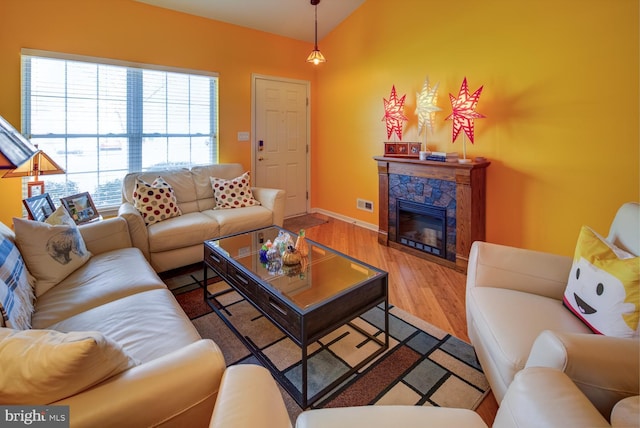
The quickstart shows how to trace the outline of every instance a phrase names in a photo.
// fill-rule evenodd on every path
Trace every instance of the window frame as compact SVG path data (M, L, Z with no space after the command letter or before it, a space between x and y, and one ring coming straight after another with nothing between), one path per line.
M92 193L106 182L100 183L100 174L107 176L122 169L122 179L127 173L151 170L154 168L143 168L143 143L146 138L165 138L168 150L171 138L208 138L211 143L209 157L206 163L218 163L219 149L218 135L219 117L219 77L217 72L187 69L153 64L149 64L31 49L21 49L22 64L21 68L22 80L22 132L30 139L64 139L65 143L64 153L65 159L74 155L69 153L68 140L74 138L80 138L86 135L66 132L61 134L48 133L38 134L32 133L32 112L31 105L32 99L31 58L53 59L67 61L85 62L94 65L103 65L121 67L126 67L127 82L126 97L127 113L126 132L119 134L110 133L102 134L97 132L85 136L89 138L95 138L99 145L101 139L117 137L127 139L126 164L121 168L108 168L101 170L100 163L96 161L96 170L76 172L75 174L95 174L97 183L95 189L85 188L80 180L78 188L69 188L70 183L77 183L70 180L74 173L65 173L64 186L66 194L55 194L58 198L73 193L88 191ZM168 129L163 133L144 133L143 106L144 102L142 84L144 71L154 71L192 76L201 76L210 78L208 113L210 133L171 133ZM114 202L110 204L96 204L102 214L115 212L120 205ZM203 164L191 158L193 148L190 148L188 167ZM65 103L71 98L65 91L64 97ZM92 160L98 160L100 156L99 149ZM188 109L190 113L193 106L189 97ZM23 189L26 188L27 177L23 182ZM163 104L168 110L169 100ZM100 94L96 93L96 100L100 99ZM69 113L65 110L65 120Z

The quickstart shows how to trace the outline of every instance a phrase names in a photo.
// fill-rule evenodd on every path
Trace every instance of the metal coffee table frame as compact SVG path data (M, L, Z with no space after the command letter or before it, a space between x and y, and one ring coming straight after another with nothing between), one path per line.
M216 240L204 241L204 280L203 284L207 285L207 273L208 267L232 287L217 293L211 293L204 286L204 299L223 321L274 376L302 408L306 408L340 384L383 352L389 348L389 326L388 273L308 239L310 247L341 258L346 262L375 272L374 276L351 286L314 305L303 308L299 307L280 290L238 261L217 245L225 239L251 234L253 238L263 233L284 230L276 226L226 236ZM285 376L271 362L249 338L242 335L230 322L211 299L233 291L238 292L264 316L301 348L301 391ZM366 337L377 343L380 347L362 361L312 396L308 397L308 346L343 325L348 325ZM384 313L384 341L370 334L351 322L354 319L377 305L382 305ZM249 257L257 257L258 248L253 248Z

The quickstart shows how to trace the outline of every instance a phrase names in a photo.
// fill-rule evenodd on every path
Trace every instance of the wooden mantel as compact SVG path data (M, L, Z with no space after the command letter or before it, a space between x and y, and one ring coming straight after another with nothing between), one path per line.
M477 240L485 240L486 169L491 163L487 161L476 161L468 163L424 161L413 158L380 157L373 157L377 161L379 181L379 219L378 242L452 268L466 272L469 254L472 243ZM389 174L394 174L437 179L456 183L456 250L455 263L445 259L419 251L401 244L389 240Z

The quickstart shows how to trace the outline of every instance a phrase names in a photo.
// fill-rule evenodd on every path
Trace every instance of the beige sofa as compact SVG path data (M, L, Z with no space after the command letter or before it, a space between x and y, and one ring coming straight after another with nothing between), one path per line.
M167 170L127 174L123 180L122 194L123 202L119 210L119 215L128 221L133 246L139 248L157 272L161 272L201 261L203 260L203 241L225 235L272 225L283 225L285 190L252 187L253 196L262 205L249 207L226 209L217 209L210 177L232 179L241 175L245 172L241 164L230 163L194 167L190 169ZM133 194L137 177L150 184L160 175L173 189L182 215L147 226L140 214L133 204Z
M28 403L30 404L69 405L71 427L93 427L206 426L212 413L219 386L225 367L223 355L213 341L202 339L173 296L137 248L132 248L126 220L120 218L113 218L80 227L81 234L92 257L82 266L36 299L31 333L40 328L59 332L98 331L121 346L127 355L138 361L136 365L76 394L52 403ZM0 234L15 240L12 230L0 223ZM42 355L52 363L58 362L56 355ZM4 338L10 330L3 327L0 332ZM10 376L3 365L0 376ZM72 379L61 379L57 382L72 383ZM24 373L29 373L30 367L24 367ZM0 362L9 355L2 355Z
M603 416L608 417L614 405L624 397L639 394L640 372L640 343L637 338L620 338L597 335L563 305L562 301L572 264L573 258L482 242L474 242L469 259L466 298L468 333L496 399L500 403L515 375L526 366L548 366L564 371L598 409ZM632 254L640 255L640 204L628 203L620 207L611 225L607 240ZM605 378L601 376L603 372L609 373Z

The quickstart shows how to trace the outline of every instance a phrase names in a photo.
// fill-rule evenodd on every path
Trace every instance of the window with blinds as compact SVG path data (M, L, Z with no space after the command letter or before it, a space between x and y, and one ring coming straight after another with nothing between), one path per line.
M122 180L126 173L216 163L218 158L217 141L217 122L218 102L217 75L157 67L132 65L106 60L23 50L22 56L22 76L23 134L64 168L66 174L45 176L46 190L54 200L88 190L98 208L114 207L120 205Z

